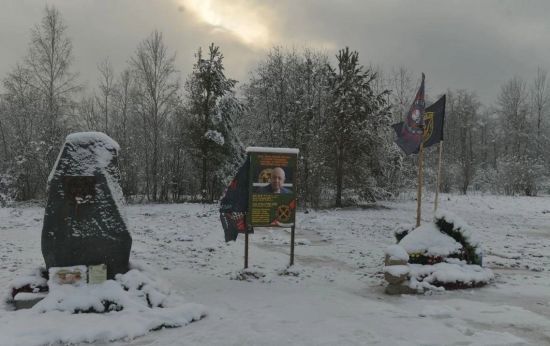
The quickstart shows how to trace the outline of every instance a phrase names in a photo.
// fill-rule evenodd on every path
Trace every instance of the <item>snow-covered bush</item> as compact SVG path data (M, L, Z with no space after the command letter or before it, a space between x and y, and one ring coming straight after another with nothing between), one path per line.
M0 174L0 207L5 207L11 204L14 200L16 196L16 190L14 178L11 174Z
M529 196L535 196L538 192L539 184L543 181L546 172L543 164L538 160L532 158L526 157L519 158L511 156L505 156L498 161L498 177L505 194L508 195L523 194Z
M475 190L485 192L489 192L496 193L499 191L499 187L501 183L499 179L498 172L497 170L491 167L481 168L477 170L473 179L473 185Z
M222 134L219 132L215 130L209 130L205 133L204 137L209 140L217 144L218 145L223 146L225 140Z

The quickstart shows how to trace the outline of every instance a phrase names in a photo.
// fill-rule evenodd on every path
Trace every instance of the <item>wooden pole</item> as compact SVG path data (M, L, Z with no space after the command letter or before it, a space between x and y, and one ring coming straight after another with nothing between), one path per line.
M291 239L290 258L290 265L291 267L294 263L294 256L295 238L295 228L294 224L291 228Z
M248 228L245 234L245 249L244 264L244 268L247 269L248 267L248 255L249 239L249 235Z
M423 136L420 138L422 138L419 150L419 161L418 165L419 165L418 177L417 198L417 214L416 227L419 227L421 223L421 206L422 192L423 170L423 147L424 149L423 140Z
M439 146L439 153L438 166L438 170L436 182L436 192L434 206L434 215L436 211L437 213L440 185L440 181L441 171L442 161L443 141L440 141Z

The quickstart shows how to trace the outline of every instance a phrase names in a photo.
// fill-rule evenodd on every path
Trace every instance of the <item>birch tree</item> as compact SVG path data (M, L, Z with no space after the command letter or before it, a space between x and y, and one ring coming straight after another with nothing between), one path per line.
M161 170L163 166L161 160L164 143L163 135L167 121L175 112L178 102L177 94L180 87L174 63L175 55L169 55L167 47L164 43L162 33L154 31L150 36L139 44L135 54L131 59L131 64L135 81L134 88L136 96L134 106L140 121L140 137L143 141L143 149L145 168L145 191L149 200L157 201L160 181L167 178Z
M42 196L45 191L46 181L62 142L69 128L69 123L72 119L74 104L73 100L74 94L79 88L76 79L77 75L70 70L73 60L71 40L67 37L67 28L58 10L54 7L46 6L41 22L31 29L31 40L27 54L21 63L4 79L5 95L5 113L2 120L3 137L11 136L10 146L5 151L10 151L11 167L17 187L17 198L26 199Z

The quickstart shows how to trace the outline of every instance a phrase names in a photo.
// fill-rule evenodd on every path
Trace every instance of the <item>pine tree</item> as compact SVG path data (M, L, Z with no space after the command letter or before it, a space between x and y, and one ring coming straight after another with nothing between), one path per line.
M337 68L330 68L331 80L331 102L326 129L326 142L331 144L335 184L335 205L339 208L342 204L344 187L357 188L368 198L374 199L372 187L376 187L376 177L381 175L381 163L382 158L378 149L384 129L389 125L390 119L389 109L386 96L389 91L374 92L373 83L378 76L370 69L366 69L360 64L358 52L352 52L346 47L337 54Z
M237 162L241 154L236 154L239 150L240 142L234 138L234 134L231 125L233 120L241 110L239 103L233 96L233 89L237 81L224 76L223 55L218 47L212 43L205 57L200 47L197 53L193 70L186 83L186 89L188 96L187 110L189 114L188 120L191 151L200 172L200 190L203 200L213 201L221 191L224 177L222 177L219 169L227 164L227 160Z

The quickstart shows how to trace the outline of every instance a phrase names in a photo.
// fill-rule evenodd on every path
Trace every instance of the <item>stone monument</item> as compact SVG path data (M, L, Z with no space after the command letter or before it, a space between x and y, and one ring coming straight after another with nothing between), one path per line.
M132 242L123 213L124 197L119 183L120 175L117 163L119 145L106 134L98 132L72 133L67 137L48 180L48 197L42 232L42 251L47 268L83 265L89 266L105 264L107 268L107 278L112 280L117 273L124 273L128 271L129 257Z

